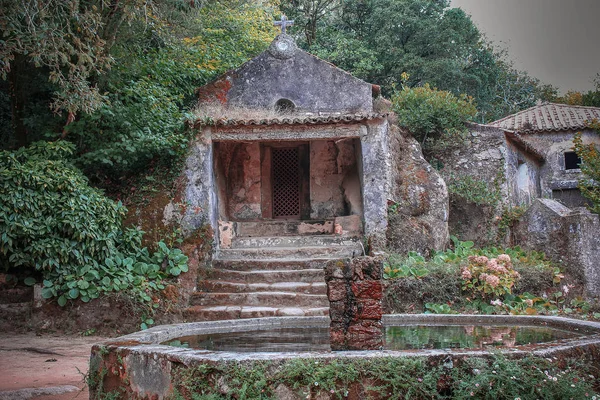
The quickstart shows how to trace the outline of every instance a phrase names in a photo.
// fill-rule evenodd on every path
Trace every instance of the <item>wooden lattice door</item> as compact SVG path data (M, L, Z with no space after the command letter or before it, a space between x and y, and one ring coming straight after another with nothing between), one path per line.
M298 147L292 148L272 148L272 206L274 218L299 218L301 213L301 188L300 165L300 156Z

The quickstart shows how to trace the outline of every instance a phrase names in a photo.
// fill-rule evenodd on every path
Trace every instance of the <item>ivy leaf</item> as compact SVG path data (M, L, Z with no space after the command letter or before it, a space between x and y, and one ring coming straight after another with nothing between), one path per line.
M27 277L29 278L25 278L24 283L24 284L28 286L32 286L35 285L36 281L36 279L32 277Z
M49 299L55 296L52 289L48 287L46 287L42 289L41 294L44 299Z

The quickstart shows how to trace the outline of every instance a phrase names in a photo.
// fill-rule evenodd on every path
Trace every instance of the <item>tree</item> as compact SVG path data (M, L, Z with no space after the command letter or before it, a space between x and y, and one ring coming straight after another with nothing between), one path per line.
M595 213L600 214L600 152L597 146L593 144L584 144L581 133L577 133L574 139L574 145L576 153L581 159L581 170L585 177L579 183L579 187L583 195L591 201L590 210ZM596 120L590 122L590 127L600 134L600 121Z
M333 11L319 20L313 40L298 39L301 46L322 58L326 59L368 81L382 86L384 94L390 95L396 86L400 87L401 73L406 72L411 76L406 85L413 87L422 86L426 83L457 95L464 93L473 97L480 106L486 107L493 98L494 79L498 72L493 50L485 41L473 22L461 9L449 7L449 0L340 0L337 7L330 5ZM295 2L289 2L289 18L302 18L300 10L292 7Z
M493 86L491 89L493 96L488 106L483 109L480 108L480 118L481 122L493 121L501 118L505 116L533 106L540 100L545 101L555 101L557 94L557 89L550 85L544 84L536 78L532 77L526 72L515 69L512 63L505 61L506 53L503 51L496 54L498 60L496 63L497 73L492 82Z
M600 72L594 80L595 90L591 90L586 93L582 94L582 105L587 106L600 107Z
M293 14L295 26L300 27L304 35L304 39L309 47L314 43L317 37L317 33L318 25L320 21L327 18L329 14L334 13L341 5L339 0L290 0L282 2L281 7L283 12Z
M11 117L16 146L26 145L31 139L25 123L27 105L35 93L28 83L33 75L30 69L37 69L54 87L51 106L55 112L63 110L68 112L68 122L72 121L76 113L80 111L89 112L97 108L104 100L97 87L90 78L105 71L110 67L111 59L108 51L118 23L112 20L121 18L121 8L118 1L106 5L101 1L51 0L46 1L26 0L20 1L0 0L0 27L2 34L2 46L0 46L0 77L8 82L7 88L11 105Z

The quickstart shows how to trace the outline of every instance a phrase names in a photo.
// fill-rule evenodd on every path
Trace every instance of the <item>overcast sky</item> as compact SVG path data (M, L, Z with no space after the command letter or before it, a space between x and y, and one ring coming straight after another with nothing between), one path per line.
M473 20L484 34L496 44L507 48L511 59L515 60L515 66L547 83L557 86L562 93L570 90L585 91L593 89L592 80L600 70L600 0L451 0L452 6L461 8L471 15Z

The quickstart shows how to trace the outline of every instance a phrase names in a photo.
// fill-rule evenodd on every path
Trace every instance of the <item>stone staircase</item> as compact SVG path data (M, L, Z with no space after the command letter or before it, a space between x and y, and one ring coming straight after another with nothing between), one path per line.
M186 319L192 321L247 318L274 316L305 316L328 315L329 304L327 299L323 268L326 262L330 260L362 255L363 251L359 238L332 234L301 234L289 221L278 225L272 223L261 226L261 233L267 232L270 236L251 236L256 231L248 227L238 227L238 235L232 239L230 248L219 250L205 277L198 282L197 290L190 300L190 305L184 312Z

